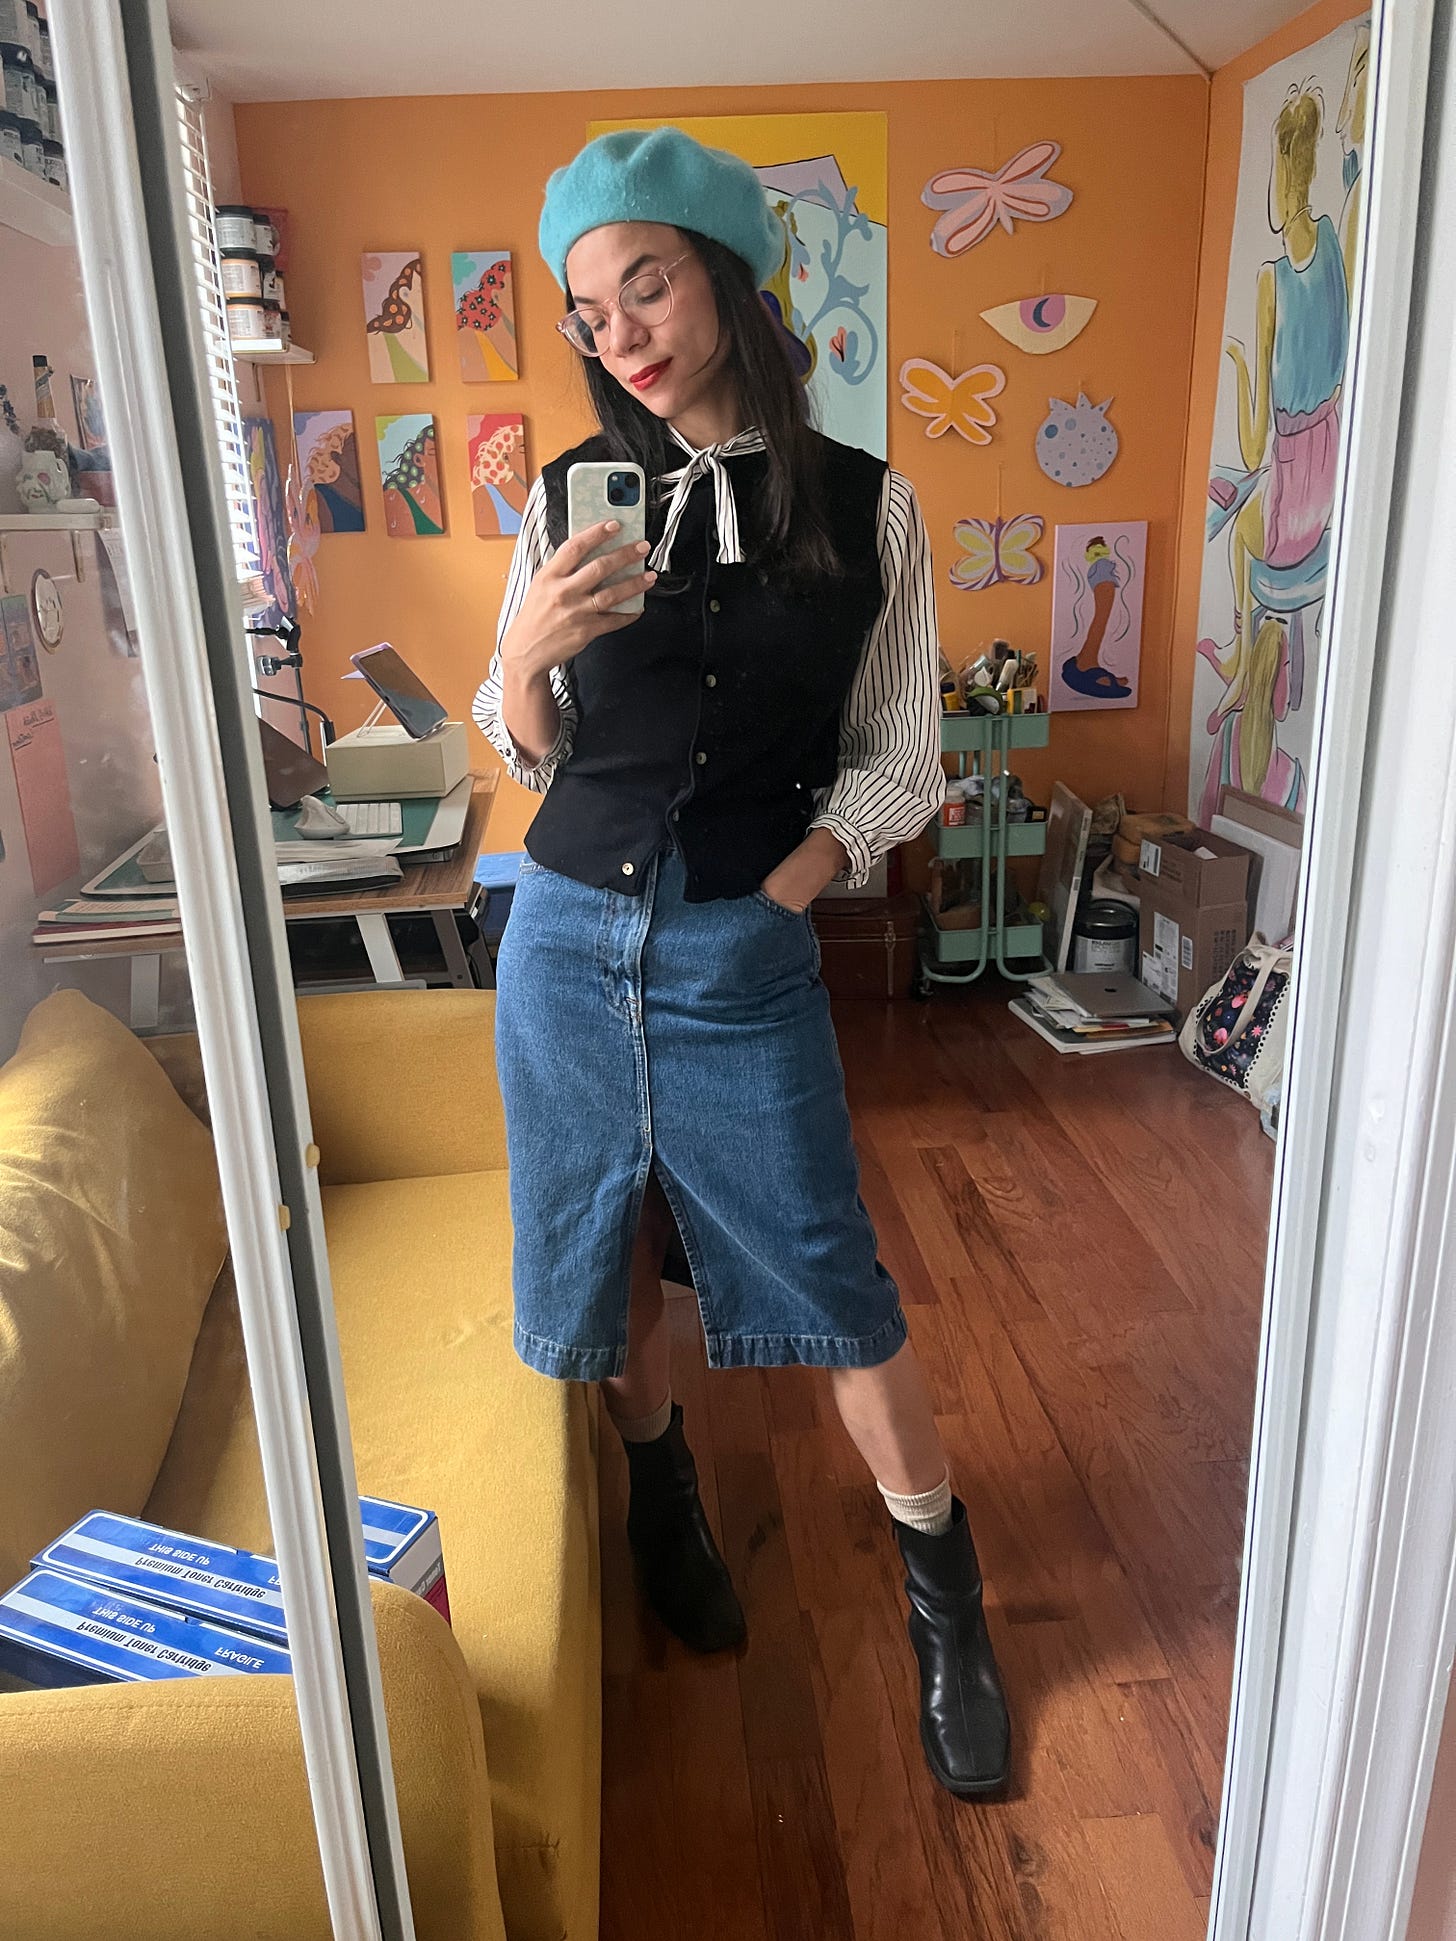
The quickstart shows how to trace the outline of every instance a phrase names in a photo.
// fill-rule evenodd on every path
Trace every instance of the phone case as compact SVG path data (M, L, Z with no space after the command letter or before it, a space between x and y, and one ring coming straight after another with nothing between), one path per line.
M596 548L589 557L593 558L646 538L646 481L640 467L630 464L594 461L574 463L569 469L567 480L568 534L574 535L608 518L619 519L622 532L609 538L604 546ZM641 482L642 490L636 507L609 506L606 495L608 474L620 472L634 472ZM644 602L640 594L610 611L642 613ZM613 585L617 579L634 577L640 568L634 566L604 584Z

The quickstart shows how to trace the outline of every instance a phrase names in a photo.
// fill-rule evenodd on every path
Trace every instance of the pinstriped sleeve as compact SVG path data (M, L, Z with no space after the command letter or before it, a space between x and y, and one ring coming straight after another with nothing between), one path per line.
M888 470L879 508L878 543L884 601L844 707L839 737L840 771L834 786L820 792L812 827L828 827L848 851L851 866L838 878L853 888L865 884L872 864L897 844L915 837L939 811L946 786L940 751L939 647L931 553L922 515L910 481Z
M562 718L556 742L537 765L526 765L501 715L502 679L499 643L516 616L534 576L552 555L546 527L545 481L539 476L532 486L526 502L498 622L496 647L486 679L477 691L472 706L473 719L501 757L508 774L522 786L544 795L555 773L570 753L578 715L564 667L552 668L549 680Z

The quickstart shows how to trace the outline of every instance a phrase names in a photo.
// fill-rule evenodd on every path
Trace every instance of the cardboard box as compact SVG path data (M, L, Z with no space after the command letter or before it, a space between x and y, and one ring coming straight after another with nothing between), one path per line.
M292 1672L289 1653L278 1645L246 1633L185 1616L102 1584L90 1583L53 1570L37 1569L0 1598L0 1673L22 1685L55 1688L103 1682L138 1682L194 1676Z
M467 737L463 723L446 722L427 738L413 740L401 726L381 725L360 728L335 739L324 751L330 791L337 801L402 799L444 796L466 777L469 761Z
M49 1545L34 1559L37 1566L135 1595L194 1619L219 1622L282 1645L288 1641L277 1564L266 1556L199 1539L128 1517L94 1511ZM438 1522L433 1512L361 1497L366 1563L371 1575L385 1578L425 1598L450 1621Z
M1176 1006L1184 1018L1207 990L1222 977L1250 937L1247 900L1198 908L1177 897L1160 895L1157 884L1144 878L1141 887L1139 943L1141 981Z
M1230 906L1240 901L1247 903L1251 852L1232 841L1199 827L1187 832L1145 837L1140 846L1139 867L1144 886L1155 883L1165 907L1176 900L1195 907Z

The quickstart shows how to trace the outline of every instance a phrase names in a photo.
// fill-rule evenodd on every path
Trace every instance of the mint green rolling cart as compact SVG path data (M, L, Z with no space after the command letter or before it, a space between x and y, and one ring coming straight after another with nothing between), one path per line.
M1007 922L1006 866L1008 858L1043 855L1046 838L1046 822L1010 822L1004 781L992 799L994 779L1011 771L1011 751L1048 746L1050 721L1046 714L991 716L948 712L941 717L941 750L958 756L960 776L978 773L986 778L981 818L964 826L931 825L940 857L981 861L981 923L976 929L941 929L927 907L923 912L914 996L928 999L935 985L971 983L993 965L1006 978L1023 979L1031 973L1010 969L1011 960L1042 959L1043 940L1040 922Z

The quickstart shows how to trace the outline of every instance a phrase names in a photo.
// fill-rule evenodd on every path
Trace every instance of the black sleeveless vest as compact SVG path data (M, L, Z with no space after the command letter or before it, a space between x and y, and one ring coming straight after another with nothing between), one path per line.
M649 859L671 844L684 858L688 901L735 897L750 893L802 840L815 810L814 793L838 778L840 715L884 599L877 550L877 517L886 469L883 461L824 438L824 506L844 571L811 587L789 587L752 564L719 565L712 478L696 482L675 537L670 570L648 594L642 619L591 643L567 668L579 716L570 755L556 772L525 840L531 856L546 867L598 888L640 895ZM744 554L752 562L761 528L758 506L767 471L766 455L752 454L726 461L734 490ZM571 463L611 456L597 436L544 467L548 534L555 547L566 538L566 476ZM665 507L649 510L648 537L655 543L664 527Z

